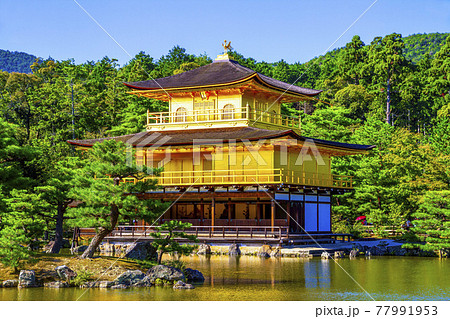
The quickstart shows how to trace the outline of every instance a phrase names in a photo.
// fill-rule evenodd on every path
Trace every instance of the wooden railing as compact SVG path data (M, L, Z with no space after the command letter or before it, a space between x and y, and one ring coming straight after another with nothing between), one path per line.
M275 113L271 111L264 111L251 109L250 107L243 107L225 111L223 110L213 110L206 112L197 111L175 112L147 112L147 126L167 124L200 123L214 123L232 121L247 120L257 122L269 123L275 125L293 128L301 128L301 118L293 117Z
M203 237L214 238L263 238L267 239L272 238L289 238L289 228L285 226L193 226L183 231L188 234L194 235L200 239ZM116 238L125 238L129 239L146 238L151 237L151 234L157 231L157 226L117 226L107 237L111 239ZM91 228L79 228L79 234L81 237L85 236L89 237L95 235L95 229ZM165 231L161 231L162 235L166 233Z
M163 172L158 176L154 176L146 177L149 179L154 178L158 179L158 184L162 186L191 186L200 185L204 186L209 185L244 185L267 184L281 184L324 187L329 187L351 189L353 186L353 181L351 176L343 176L339 175L299 172L281 169L243 169L239 170L222 170L200 171L171 171ZM125 178L125 182L136 183L137 180L133 178Z

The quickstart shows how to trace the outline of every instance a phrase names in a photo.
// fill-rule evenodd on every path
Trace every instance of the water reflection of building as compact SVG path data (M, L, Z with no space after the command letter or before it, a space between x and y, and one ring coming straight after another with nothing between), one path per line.
M305 283L305 288L330 288L331 283L330 270L330 264L329 260L321 259L320 261L312 260L308 262L303 263Z

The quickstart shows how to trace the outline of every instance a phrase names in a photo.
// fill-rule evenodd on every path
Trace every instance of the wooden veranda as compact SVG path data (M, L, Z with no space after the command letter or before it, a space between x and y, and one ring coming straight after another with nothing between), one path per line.
M333 243L337 240L342 240L351 241L352 234L326 232L309 234L307 233L294 233L289 231L289 227L285 226L215 226L192 226L184 231L186 234L194 235L198 238L199 242L212 244L217 243L217 244L236 243L248 245L273 244L284 246L307 244L311 245L325 243ZM151 233L156 231L156 226L119 226L114 229L112 233L105 238L105 242L123 242L146 241L152 241ZM95 228L79 228L77 235L82 238L92 237L95 233ZM186 242L187 239L179 238L179 242Z

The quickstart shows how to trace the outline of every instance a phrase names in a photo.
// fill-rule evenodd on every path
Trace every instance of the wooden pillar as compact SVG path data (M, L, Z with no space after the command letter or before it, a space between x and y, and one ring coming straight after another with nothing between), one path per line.
M197 219L200 217L196 214L198 213L197 209L197 205L194 201L193 204L193 219Z
M275 200L272 199L271 202L271 230L273 233L274 229L275 213Z
M227 207L228 217L227 215L228 220L228 224L230 223L231 217L231 198L228 198Z
M257 212L257 222L258 226L260 224L261 216L261 209L260 200L261 199L257 198L256 208Z
M204 216L204 205L203 198L201 198L200 205L200 212L201 216L200 217L202 220L203 222Z
M178 219L178 204L175 204L175 219Z
M287 214L288 227L288 231L289 231L291 223L291 205L290 196L289 199L287 202L286 210Z
M215 199L213 195L212 199L211 208L211 221L212 231L214 231L215 215Z

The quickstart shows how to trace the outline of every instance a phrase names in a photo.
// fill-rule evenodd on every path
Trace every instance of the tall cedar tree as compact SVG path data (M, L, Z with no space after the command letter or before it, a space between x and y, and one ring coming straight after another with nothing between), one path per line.
M68 210L68 216L73 218L74 225L82 227L95 227L97 232L86 251L82 254L80 258L91 258L103 239L112 232L118 222L133 219L138 219L148 221L152 220L162 213L167 205L155 200L144 200L139 198L143 193L156 188L156 180L152 179L145 180L138 180L135 184L125 182L125 178L133 177L138 178L143 176L142 171L147 172L154 170L136 166L134 155L128 156L134 159L127 162L127 148L125 143L112 140L107 140L100 143L96 143L88 153L83 166L75 171L74 186L69 195L81 202L77 207Z

